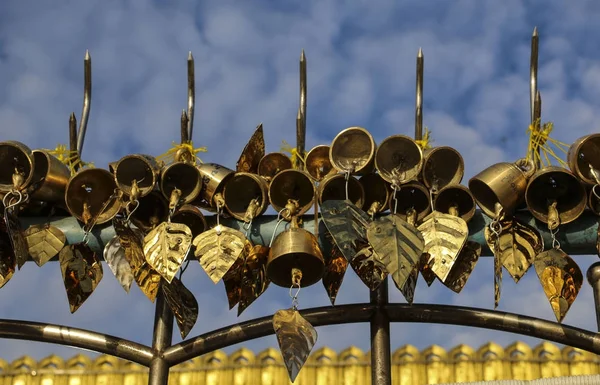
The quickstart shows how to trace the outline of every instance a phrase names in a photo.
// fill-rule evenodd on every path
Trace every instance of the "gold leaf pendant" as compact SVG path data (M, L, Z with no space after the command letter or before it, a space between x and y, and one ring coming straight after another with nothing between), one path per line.
M501 296L502 284L502 265L498 256L494 256L494 310L498 307Z
M144 239L144 246L143 250L147 261L151 267L159 273L167 282L171 282L180 268L188 253L191 247L192 235L191 230L185 224L163 222L147 234Z
M493 246L494 237L489 227L485 228L485 236L486 242L490 248L498 258L501 265L505 267L516 283L520 280L523 275L527 272L537 255L541 253L544 249L543 239L537 229L514 218L500 221L501 228L495 250Z
M242 268L240 298L238 308L238 316L256 300L268 287L270 282L268 278L266 265L268 260L269 248L261 245L256 245L251 248L249 253L245 256L245 262Z
M432 263L433 261L428 253L423 253L420 258L419 266L419 270L424 279L428 286L431 286L434 281L435 281L436 277L435 273L431 270L430 259Z
M84 243L77 243L63 248L59 254L60 265L71 313L73 313L83 304L96 288L103 276L102 266L95 253L89 246Z
M262 123L256 129L249 141L244 148L236 165L236 171L240 172L257 173L260 160L265 156L265 144Z
M298 311L294 309L288 309L286 310L280 310L275 313L273 319L273 326L278 342L291 382L294 382L301 369L305 363L310 353L316 342L318 335L314 327L300 315Z
M40 224L30 226L23 234L27 244L29 253L37 265L41 267L60 252L66 243L66 238L63 232L59 229L49 224Z
M16 260L9 236L6 230L5 223L3 220L0 220L0 289L12 278L16 269Z
M20 269L27 262L29 255L28 246L25 240L19 219L14 213L12 209L5 210L4 222L5 221L6 228L15 257L18 269Z
M580 269L573 259L563 251L557 248L553 248L538 255L533 263L540 282L552 308L558 322L561 323L577 296L581 288L583 281L583 275Z
M444 285L456 293L460 293L466 284L466 283L477 263L481 254L482 247L479 243L471 241L467 241L458 256L455 263L448 276Z
M218 226L197 236L193 242L196 249L195 254L204 270L215 284L219 282L234 264L242 253L244 248L246 239L243 233L239 231L219 224Z
M372 246L380 260L385 266L388 273L391 274L395 284L402 291L406 292L408 296L407 300L410 304L414 295L414 289L418 272L419 261L425 246L424 238L416 228L396 215L391 215L379 219L370 223L367 229L367 237L369 242Z
M333 241L333 238L327 230L324 235L328 240L332 250L328 253L323 253L325 265L325 270L322 281L332 305L335 305L335 301L343 280L348 264L347 260Z
M242 271L244 264L244 258L240 257L235 262L228 272L224 275L222 279L224 283L225 288L228 300L229 310L233 309L240 301L241 293L242 275Z
M327 200L321 206L321 210L323 222L331 235L336 245L349 262L352 262L353 258L361 251L367 238L367 230L370 220L366 213L348 201L334 200Z
M418 229L422 234L425 241L425 245L424 252L429 254L430 258L429 263L431 269L442 282L446 281L447 277L455 262L468 237L468 227L466 223L462 218L445 213L434 211L426 217Z
M172 311L177 323L182 339L185 339L196 323L198 316L198 305L197 301L193 295L176 276L170 283L163 281L161 287L167 303Z
M351 266L364 284L372 291L376 290L388 275L387 269L386 268L379 258L371 245L365 240L355 241L356 248L358 251L350 263Z

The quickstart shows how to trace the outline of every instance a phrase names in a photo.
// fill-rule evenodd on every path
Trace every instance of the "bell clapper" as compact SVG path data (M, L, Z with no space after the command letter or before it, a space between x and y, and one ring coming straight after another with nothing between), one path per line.
M173 215L177 209L179 205L180 205L182 192L178 188L174 188L171 193L170 195L169 202L169 212L168 221L170 222Z
M560 249L560 242L557 240L556 235L558 233L558 229L560 224L560 218L559 213L557 207L557 201L552 201L548 207L548 229L551 235L552 239L552 246L556 249Z
M376 201L374 201L371 205L367 212L368 215L370 215L372 221L373 219L374 221L375 215L380 209L381 207L382 206L380 202Z
M454 204L452 204L448 209L448 214L452 215L453 216L459 216L459 212L458 205Z
M415 209L413 208L411 208L406 211L406 218L407 223L411 225L416 227L417 217L417 213Z
M244 227L246 237L248 238L252 227L252 222L257 213L257 209L258 210L260 206L257 199L253 198L250 202L248 207L244 216L244 222L243 229Z

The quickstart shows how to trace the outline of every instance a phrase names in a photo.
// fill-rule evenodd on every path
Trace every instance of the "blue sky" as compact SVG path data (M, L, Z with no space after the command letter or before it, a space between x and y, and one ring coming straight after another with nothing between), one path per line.
M106 0L41 2L32 0L4 0L0 5L0 139L21 141L33 148L52 148L67 141L69 113L81 111L84 52L89 48L93 61L93 100L83 158L102 167L128 153L162 154L178 136L180 112L186 105L186 57L191 49L196 60L196 106L194 143L209 148L202 160L233 166L256 125L263 121L268 151L277 151L283 139L293 144L298 103L298 57L305 48L308 64L307 148L330 142L339 130L356 125L368 128L377 142L394 133L413 134L414 121L415 56L420 46L425 54L424 124L431 129L435 144L457 147L466 161L465 182L478 171L498 161L513 161L525 154L529 108L528 90L530 34L536 25L540 34L539 88L543 99L542 121L554 121L556 138L569 143L586 134L596 132L600 114L596 106L600 96L600 51L594 37L600 35L600 3L582 0L574 4L540 1L479 1L429 2L305 0L301 1L126 1ZM31 320L88 328L150 344L154 307L136 287L127 295L105 265L104 278L96 291L74 315L70 314L58 263L48 263L42 269L31 263L18 272L0 292L0 317ZM190 337L228 324L270 314L291 304L286 290L273 286L238 319L236 310L229 311L222 282L215 286L197 264L193 262L182 280L198 299L201 313ZM423 348L436 343L448 349L462 342L477 347L492 339L504 346L518 339L534 344L537 340L511 334L439 325L393 324L392 348L408 343ZM480 260L464 291L457 296L437 282L429 288L420 280L415 303L439 303L493 308L493 269L490 257ZM506 273L499 310L533 315L555 320L533 269L516 286ZM339 351L353 344L366 351L369 347L368 324L320 327L318 346L327 345ZM10 361L26 353L39 359L53 352L69 358L78 351L45 344L0 340L0 357ZM594 330L595 326L592 292L586 282L564 323ZM368 291L349 269L338 297L339 304L368 300ZM304 308L329 304L321 283L301 291L300 306ZM256 352L277 344L274 336L245 343ZM597 256L576 257L584 273ZM398 291L391 285L391 300L405 302Z

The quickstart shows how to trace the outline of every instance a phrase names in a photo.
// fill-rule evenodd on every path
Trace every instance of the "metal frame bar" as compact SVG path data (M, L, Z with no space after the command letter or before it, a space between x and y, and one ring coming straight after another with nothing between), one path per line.
M372 384L387 385L391 384L390 322L428 323L445 324L497 330L540 338L582 349L600 355L600 335L594 332L533 317L484 309L430 304L389 304L387 279L376 292L371 292L370 303L313 308L301 311L302 315L314 326L319 326L370 322ZM157 295L152 347L121 338L70 327L17 320L0 320L0 338L45 342L86 349L128 360L150 368L149 385L167 385L170 367L196 357L230 345L274 334L271 315L221 328L172 345L173 325L173 316L161 292ZM558 237L565 250L574 254L595 254L598 234L598 218L590 213L586 213L576 222L563 227ZM273 234L275 216L264 216L254 220L257 231L250 237L253 242L261 244ZM81 241L83 234L80 224L73 218L63 218L51 222L65 233L70 243ZM588 271L588 281L593 288L598 326L600 331L600 262L592 265ZM94 230L89 245L98 251L115 235L111 227L100 227ZM479 212L470 223L471 239L484 245L483 230L490 220ZM21 218L24 225L47 222L47 218ZM314 220L306 216L303 223L307 230L314 230ZM535 220L526 212L516 215L535 226ZM242 224L234 220L224 220L221 222L234 228L240 228ZM546 229L540 228L540 232L546 240L551 238ZM329 247L322 236L320 243L325 248ZM491 255L490 250L484 247L483 255ZM210 223L215 218L207 218Z

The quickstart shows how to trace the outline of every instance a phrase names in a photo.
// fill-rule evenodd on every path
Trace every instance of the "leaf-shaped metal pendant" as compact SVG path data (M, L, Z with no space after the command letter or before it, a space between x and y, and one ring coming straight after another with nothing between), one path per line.
M505 267L516 283L517 283L530 267L536 256L544 250L544 246L543 239L537 229L514 218L500 221L501 229L495 253L498 257L501 264ZM485 229L485 238L488 245L492 250L493 235L488 226Z
M479 243L471 241L467 241L458 256L455 263L448 276L444 285L456 293L460 293L464 287L474 268L478 261L481 254L481 246Z
M218 283L229 270L240 256L244 248L246 239L244 234L237 230L232 229L222 225L216 227L199 235L194 239L193 243L196 249L195 254L204 270L215 284Z
M301 316L297 310L293 309L280 310L275 313L273 319L273 326L278 342L291 382L294 382L317 340L317 332L313 326Z
M324 253L325 270L322 281L332 305L335 305L335 301L343 280L348 264L347 260L335 244L331 235L327 230L325 236L331 245L331 249L330 253Z
M121 245L118 236L115 236L106 244L103 252L103 256L109 267L119 283L128 294L134 278L129 263L125 257L125 250Z
M260 245L256 245L251 248L249 253L246 254L245 261L242 271L241 288L240 299L238 307L238 316L256 300L267 289L270 282L267 275L266 267L269 251L269 247Z
M0 220L0 289L12 278L16 269L16 259L14 255L14 251L11 245L9 236L6 230L5 224L3 220Z
M59 229L49 224L39 224L30 226L23 234L28 246L28 251L32 258L38 266L42 266L60 252L66 243L66 238L63 232Z
M464 245L468 237L468 227L466 223L462 218L445 213L434 211L426 217L418 229L422 234L425 241L425 245L424 252L430 254L430 259L429 263L432 270L441 281L445 282L450 271L455 262L457 256Z
M170 283L163 281L161 287L166 301L175 317L182 339L185 339L196 323L198 316L198 303L194 296L183 284L176 276Z
M355 242L355 246L358 251L350 263L351 266L362 281L371 291L376 290L383 281L389 275L386 268L379 258L371 245L365 240L360 240Z
M71 313L73 313L83 304L96 288L103 276L103 271L102 266L95 253L89 246L84 243L78 243L64 247L60 252L59 257L60 265Z
M4 218L7 230L16 260L17 265L19 269L27 262L29 255L28 246L25 240L19 219L14 213L12 209L5 210L5 216Z
M148 263L144 255L142 243L144 237L141 231L132 229L124 219L116 218L113 221L113 225L116 235L109 244L116 240L123 253L122 258L128 263L132 277L136 282L143 293L153 302L156 298L161 280L160 274L153 269ZM108 260L105 247L105 257L111 269L123 287L127 279L129 279L129 288L132 282L128 276L126 267L122 265L123 260L118 261L109 257ZM116 272L113 267L116 267Z
M534 262L534 266L539 279L545 293L552 307L554 313L558 322L561 323L577 296L583 283L583 274L578 266L572 258L560 249L553 248L538 255Z
M245 262L243 257L239 257L234 264L229 270L222 278L225 286L229 307L229 311L239 303L241 294L242 275L242 271Z
M502 265L500 260L498 256L493 256L494 262L494 310L498 307L501 295L502 285Z
M424 279L428 286L432 286L430 285L435 281L436 277L435 273L431 270L430 260L431 258L429 254L427 253L423 253L420 258L419 266L419 270Z
M407 278L402 286L396 285L406 300L408 304L412 304L414 299L415 290L417 285L419 272L418 265L415 265L409 273L408 271Z
M262 123L257 126L257 128L242 152L236 166L236 171L240 172L257 173L260 160L265 156L265 146Z
M149 265L161 275L167 282L171 282L180 268L188 253L191 247L192 235L191 230L185 224L163 222L147 234L144 239L144 254Z
M366 242L367 236L367 227L371 220L366 213L348 201L332 200L323 202L321 206L321 212L324 224L332 236L335 243L349 262L352 262L353 258L363 249L357 245Z
M396 215L391 215L377 219L368 225L367 232L367 238L380 260L386 267L387 272L392 275L393 280L398 288L404 288L406 282L418 267L420 256L422 255L425 245L423 237L419 231L413 226Z

